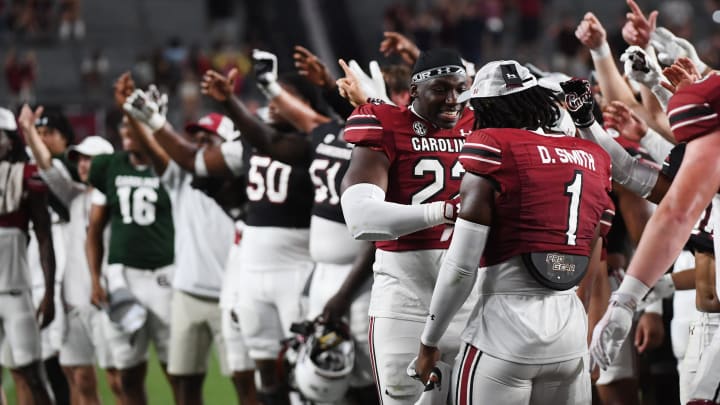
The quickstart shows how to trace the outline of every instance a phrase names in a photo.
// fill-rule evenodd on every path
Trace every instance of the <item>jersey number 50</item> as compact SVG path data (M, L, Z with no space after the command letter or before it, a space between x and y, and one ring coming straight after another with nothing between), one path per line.
M285 202L288 196L288 192L289 178L291 173L292 167L284 163L274 160L266 156L259 156L255 155L250 158L250 168L248 174L248 183L246 188L248 199L252 201L260 201L266 195L270 202L279 204ZM261 168L265 169L261 173Z

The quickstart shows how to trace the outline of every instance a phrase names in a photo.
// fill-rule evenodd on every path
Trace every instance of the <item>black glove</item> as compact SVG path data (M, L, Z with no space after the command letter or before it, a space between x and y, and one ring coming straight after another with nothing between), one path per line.
M594 100L589 82L584 79L574 79L559 83L565 95L565 101L567 110L578 128L586 128L592 125L595 121L593 113Z

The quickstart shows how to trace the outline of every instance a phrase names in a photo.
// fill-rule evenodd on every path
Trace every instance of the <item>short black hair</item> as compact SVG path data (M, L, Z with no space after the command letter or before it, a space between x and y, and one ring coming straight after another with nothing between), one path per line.
M475 116L474 129L491 128L519 128L534 129L539 128L550 129L560 116L559 98L551 91L537 85L524 91L503 96L483 98L472 98L469 104L473 107Z
M75 136L73 128L68 119L61 109L56 107L45 107L42 115L35 123L36 126L47 126L55 129L59 131L61 135L65 138L68 145L72 145L74 142Z

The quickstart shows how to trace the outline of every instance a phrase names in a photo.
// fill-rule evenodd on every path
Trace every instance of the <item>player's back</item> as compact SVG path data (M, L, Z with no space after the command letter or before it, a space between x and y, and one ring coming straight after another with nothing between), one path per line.
M483 261L487 265L492 265L523 253L538 252L557 252L585 256L589 256L596 228L605 209L612 206L608 193L611 188L610 158L602 148L586 140L558 135L543 134L517 129L484 129L473 133L468 139L460 159L466 170L491 180L497 190L492 225Z

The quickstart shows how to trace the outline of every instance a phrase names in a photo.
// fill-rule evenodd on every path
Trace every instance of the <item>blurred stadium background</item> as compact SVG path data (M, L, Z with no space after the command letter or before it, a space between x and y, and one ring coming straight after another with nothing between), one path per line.
M263 102L252 80L249 52L255 47L278 53L281 70L291 70L292 47L298 43L312 50L337 73L337 58L356 59L364 65L371 59L384 60L377 50L383 30L398 31L412 38L423 49L435 46L455 46L467 60L480 64L492 59L511 58L582 77L589 73L589 56L574 37L575 27L586 11L594 11L605 25L616 56L624 49L620 32L627 8L624 0L587 1L559 0L358 0L271 0L255 1L229 0L0 0L0 54L4 74L0 84L0 105L15 109L24 102L62 107L73 122L77 140L89 134L100 134L116 141L116 127L121 114L112 103L112 81L122 72L130 70L141 87L153 82L169 93L171 101L170 119L176 126L195 119L214 107L199 94L199 78L208 67L225 72L237 66L243 75L235 91L253 107ZM720 0L638 0L644 10L660 9L660 23L696 44L702 58L712 66L720 67ZM231 403L234 399L229 381L219 376L215 360L205 384L207 403ZM153 361L148 381L151 403L170 403L171 399L167 384ZM14 397L11 380L7 373L2 380L11 404ZM110 396L102 377L104 399Z

